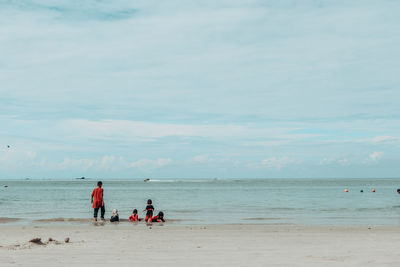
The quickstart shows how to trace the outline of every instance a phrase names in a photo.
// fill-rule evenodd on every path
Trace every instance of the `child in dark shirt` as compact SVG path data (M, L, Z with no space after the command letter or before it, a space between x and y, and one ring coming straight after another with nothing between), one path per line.
M142 211L147 211L146 213L145 222L147 222L152 219L154 208L152 204L152 200L150 199L148 199L146 208Z
M113 209L110 220L110 222L119 222L119 215L117 210L115 209Z
M155 216L151 218L151 222L165 222L164 217L164 213L161 211L160 211L157 216Z

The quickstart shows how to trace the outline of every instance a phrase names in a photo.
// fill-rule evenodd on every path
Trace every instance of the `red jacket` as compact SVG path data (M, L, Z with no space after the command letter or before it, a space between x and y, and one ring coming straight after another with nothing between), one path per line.
M98 208L102 206L103 206L103 189L98 187L94 189L91 195L91 196L93 199L93 208Z
M138 214L133 214L129 217L129 221L138 221Z

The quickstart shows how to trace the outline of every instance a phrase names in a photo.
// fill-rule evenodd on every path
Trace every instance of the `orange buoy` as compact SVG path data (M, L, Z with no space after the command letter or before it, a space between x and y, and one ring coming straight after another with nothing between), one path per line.
M346 194L348 191L348 189L345 189Z
M372 192L375 192L375 189L372 189Z

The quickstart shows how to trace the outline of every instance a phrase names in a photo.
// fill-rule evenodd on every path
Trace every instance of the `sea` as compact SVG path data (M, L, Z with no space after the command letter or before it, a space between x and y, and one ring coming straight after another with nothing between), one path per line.
M152 199L155 212L163 211L168 224L204 225L213 224L261 224L316 225L400 225L400 194L396 193L400 185L400 179L326 179L152 179L146 182L142 179L103 179L106 218L110 217L112 209L117 209L121 219L128 219L133 209L137 209L140 217L144 217L143 210L148 199ZM92 191L96 186L97 179L72 179L68 180L50 179L32 179L28 180L0 180L0 224L89 223L93 213L90 198Z

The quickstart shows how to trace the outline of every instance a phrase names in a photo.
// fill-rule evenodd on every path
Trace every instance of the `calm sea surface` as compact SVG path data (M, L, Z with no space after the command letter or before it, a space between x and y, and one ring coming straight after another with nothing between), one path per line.
M373 225L400 225L400 196L396 191L400 186L400 179L228 179L224 180L210 179L152 180L148 183L141 180L122 180L111 179L102 181L105 194L106 215L108 218L113 208L119 209L120 218L128 218L134 208L141 211L146 205L146 199L151 198L157 212L163 210L167 219L177 220L172 223L187 224L234 224L238 223L287 224L319 224L336 225L340 224ZM38 220L58 218L92 218L90 195L97 181L91 180L0 180L0 218L2 222L15 223L34 223ZM5 218L19 218L17 222ZM347 188L349 193L343 192ZM372 193L373 188L376 192Z

